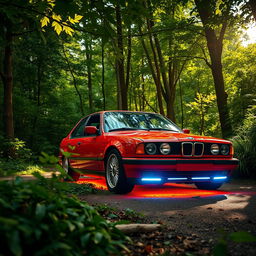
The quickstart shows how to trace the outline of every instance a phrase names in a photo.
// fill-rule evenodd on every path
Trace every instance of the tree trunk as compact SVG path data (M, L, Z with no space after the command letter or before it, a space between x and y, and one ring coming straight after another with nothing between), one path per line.
M38 119L40 115L40 109L41 103L40 99L41 95L41 83L43 74L42 65L44 64L41 58L39 57L38 56L37 67L37 83L35 84L34 95L34 99L37 103L35 116L34 116L32 124L32 133L30 137L30 148L33 148L35 139L36 137L36 130Z
M87 80L88 78L87 85L88 90L89 108L90 112L93 112L93 107L92 90L92 75L91 68L92 56L91 41L89 44L86 40L85 44L86 52L87 74Z
M4 49L3 68L3 72L1 72L1 77L3 82L4 88L4 92L3 113L3 120L4 134L5 138L9 139L13 139L14 137L14 132L13 111L13 103L12 99L13 95L13 74L12 53L12 45L13 41L12 30L12 25L10 21L6 20L4 21L5 35L5 45Z
M123 110L127 110L128 108L128 100L127 93L128 91L125 82L124 64L123 45L123 40L122 23L122 19L120 6L118 3L115 8L116 12L116 16L117 36L117 46L118 50L117 54L116 67L118 88L120 91L119 90L121 100L119 108Z
M102 72L102 76L101 87L102 91L103 103L103 110L106 110L106 104L105 89L105 68L104 53L104 47L103 38L102 40L102 45L101 56Z
M180 99L181 113L181 127L183 130L184 126L184 116L183 101L183 93L180 79L179 81L179 93Z
M64 43L62 43L62 46L64 57L66 61L68 69L72 77L74 86L77 94L79 98L80 110L82 115L84 115L83 102L82 96L78 88L77 82L74 72L72 68L68 57L66 53Z
M196 5L202 22L204 26L205 36L206 34L207 45L210 56L211 62L210 66L214 82L217 100L217 103L220 121L222 134L224 138L230 137L232 134L232 130L231 121L230 121L227 100L228 95L225 90L224 79L223 75L221 57L222 59L223 40L227 25L227 22L223 22L220 33L219 38L217 38L216 31L208 25L210 21L212 12L211 7L211 1L205 1L195 0Z
M130 77L131 61L131 51L132 53L131 48L131 26L129 26L128 33L128 37L127 50L127 54L126 69L126 73L125 86L128 90L129 86Z
M256 1L254 0L249 0L249 4L252 12L252 14L256 22Z
M148 64L156 87L156 95L158 100L158 104L159 110L162 115L165 115L163 105L161 91L161 86L162 88L160 77L160 73L158 65L158 63L156 60L156 54L154 48L154 46L152 46L152 39L151 35L149 35L150 39L151 48L154 58L156 70L156 73L149 53L149 52L146 46L145 42L143 38L141 38L141 42L145 53L146 55ZM140 28L140 32L142 32L141 30Z

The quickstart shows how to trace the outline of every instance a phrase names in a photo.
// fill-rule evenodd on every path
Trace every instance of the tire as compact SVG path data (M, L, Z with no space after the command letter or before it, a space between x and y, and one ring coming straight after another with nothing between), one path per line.
M78 181L80 177L80 173L77 172L73 170L70 166L68 158L64 157L62 160L62 167L68 176L65 179L65 181Z
M211 190L216 190L221 187L223 183L219 183L207 182L197 182L199 183L195 183L195 184L198 189Z
M126 177L125 174L120 153L116 149L112 149L108 154L106 158L105 165L105 175L107 186L109 191L118 194L124 194L128 193L132 191L134 187L134 184L129 183L129 182Z

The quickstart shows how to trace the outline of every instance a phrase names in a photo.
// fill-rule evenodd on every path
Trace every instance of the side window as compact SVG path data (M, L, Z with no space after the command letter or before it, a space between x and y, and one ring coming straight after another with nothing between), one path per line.
M84 128L87 121L89 117L87 117L82 120L81 121L72 133L71 136L71 138L79 137L83 137L85 136L84 133Z
M98 130L100 127L100 114L96 114L91 116L90 117L87 123L86 122L86 126L95 126ZM89 136L87 135L85 134L85 136Z

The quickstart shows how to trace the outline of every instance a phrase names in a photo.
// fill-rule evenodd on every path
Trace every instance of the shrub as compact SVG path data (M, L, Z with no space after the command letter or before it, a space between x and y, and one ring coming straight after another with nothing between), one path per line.
M256 171L255 173L256 165L256 105L249 110L247 115L246 118L243 123L236 132L238 134L232 139L234 146L235 151L235 155L240 161L240 165L238 171L238 175L242 177L256 177Z
M53 180L49 180L43 179L38 182L24 182L17 178L13 183L1 181L0 184L0 255L66 255L120 255L120 248L126 249L123 244L126 237L110 223L103 219L94 208L85 203L73 198L63 195L56 186L52 186Z
M6 152L4 151L8 150L8 149L13 151L12 154L8 154L8 157L12 156L12 158L17 158L24 161L28 161L31 160L32 156L32 151L28 148L27 147L25 142L17 138L12 139L14 140L4 139L2 136L3 142L0 146L0 156L2 156L3 157Z

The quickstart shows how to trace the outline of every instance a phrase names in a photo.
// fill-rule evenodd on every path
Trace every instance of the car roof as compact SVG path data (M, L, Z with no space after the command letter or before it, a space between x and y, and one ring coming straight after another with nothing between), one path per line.
M135 113L139 113L154 114L160 114L158 113L152 112L138 111L122 110L103 110L105 111L100 111L93 113L87 115L98 114L103 114L107 112L122 112Z

